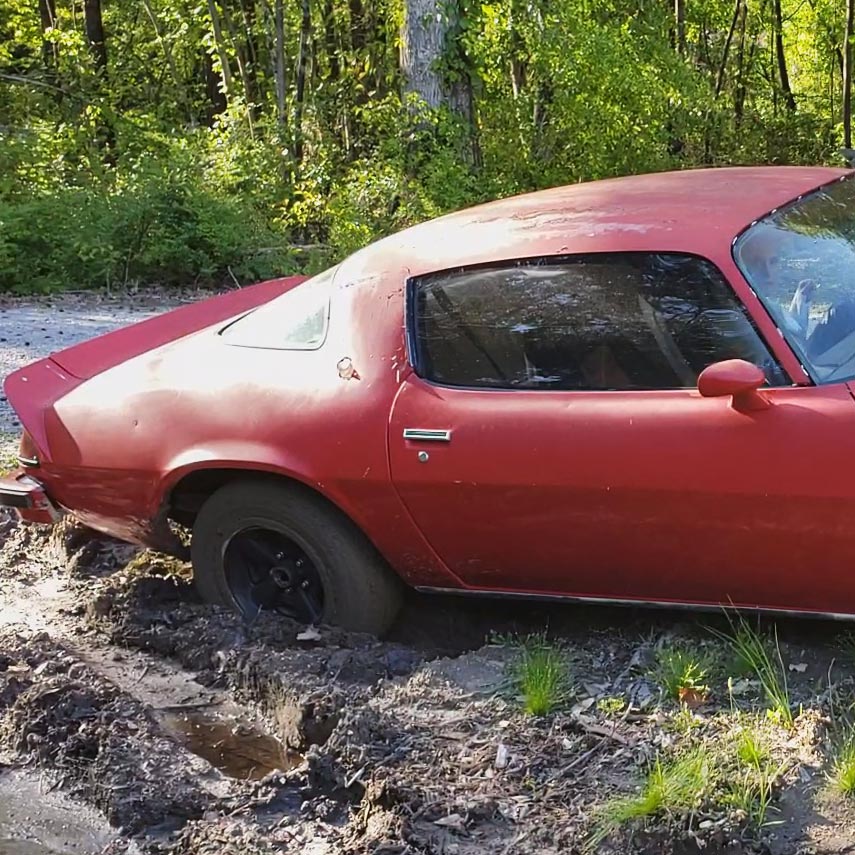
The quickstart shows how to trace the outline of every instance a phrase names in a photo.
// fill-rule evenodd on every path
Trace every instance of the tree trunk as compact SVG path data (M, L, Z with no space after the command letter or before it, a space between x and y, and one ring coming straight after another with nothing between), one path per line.
M362 0L349 0L348 6L349 6L351 30L351 45L355 53L367 48L370 36L367 25L365 7Z
M285 36L283 0L275 0L274 15L275 42L274 71L278 123L283 130L287 127L286 98Z
M747 0L742 0L740 9L739 20L740 39L738 51L736 84L734 98L734 113L735 123L738 128L741 124L743 116L746 91L744 76L745 72L745 45L747 22Z
M842 119L844 131L844 145L847 149L852 147L852 136L851 97L852 93L853 27L855 20L855 0L847 0L846 26L845 30L843 56L844 62L843 83Z
M329 80L338 81L341 75L340 54L340 48L338 43L333 0L323 0L324 40L329 65Z
M228 33L233 55L236 60L244 94L244 102L250 133L254 138L254 116L256 108L253 89L246 63L246 54L240 42L226 3L222 3L222 21Z
M715 87L715 97L719 96L723 88L730 49L740 15L742 4L742 0L735 0L734 10L729 30L727 34L719 67Z
M56 26L56 17L55 0L39 0L39 11L43 36L42 46L41 51L43 64L46 70L51 71L55 69L58 59L58 47L52 39L47 38L47 31Z
M308 52L311 33L311 17L310 0L301 0L301 23L297 70L295 98L294 133L294 158L295 164L299 169L303 156L303 140L302 125L304 106L306 75L308 59Z
M686 52L685 4L685 0L674 0L675 28L675 44L678 54L684 56Z
M796 102L790 84L783 41L783 29L781 0L773 0L776 60L778 69L778 74L786 105L788 110L796 111Z
M443 3L439 0L406 0L401 45L401 68L404 77L405 91L416 94L429 108L447 107L466 121L472 121L472 92L471 81L466 73L456 73L454 82L448 85L444 79L441 66L450 59L464 65L463 58L455 55L456 45L449 44L448 32L456 23L453 17L460 12L453 2Z
M208 124L212 123L215 116L223 113L227 108L227 101L223 85L223 78L215 69L211 55L205 50L202 58L205 87L209 105L208 114Z
M220 17L214 0L207 0L207 5L211 22L215 48L221 67L221 72L223 84L223 92L226 102L233 92L233 85L228 53L224 42Z
M257 103L259 99L258 76L258 50L256 42L256 9L254 0L242 0L241 9L242 9L245 32L245 51L246 57L245 61L247 77L252 94L252 103Z
M105 74L107 67L107 51L101 11L101 0L84 0L84 24L89 48L94 59L96 68L101 75Z
M186 110L190 123L195 125L195 118L187 102L185 89L176 65L170 43L164 39L157 18L149 0L141 0L154 30L155 35L167 62L177 93Z
M405 90L418 96L429 108L436 109L447 104L447 97L438 63L445 50L446 23L439 11L437 0L405 0L405 5L400 60L405 83Z

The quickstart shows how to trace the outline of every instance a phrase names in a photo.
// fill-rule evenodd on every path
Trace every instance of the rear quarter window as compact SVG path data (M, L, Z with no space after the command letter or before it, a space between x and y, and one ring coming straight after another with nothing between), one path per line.
M259 307L237 320L221 331L222 338L228 345L263 349L292 350L316 350L322 346L326 337L329 319L331 286L337 266L310 279L270 302Z

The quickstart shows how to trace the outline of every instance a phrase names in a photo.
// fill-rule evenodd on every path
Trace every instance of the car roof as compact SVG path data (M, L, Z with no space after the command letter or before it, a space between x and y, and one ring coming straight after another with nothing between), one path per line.
M730 243L741 230L770 211L819 186L851 174L851 170L823 167L731 167L646 174L570 185L507 198L449 214L405 230L369 246L352 257L351 275L401 267L410 275L506 259L569 254L620 251L678 251L713 256L729 249Z

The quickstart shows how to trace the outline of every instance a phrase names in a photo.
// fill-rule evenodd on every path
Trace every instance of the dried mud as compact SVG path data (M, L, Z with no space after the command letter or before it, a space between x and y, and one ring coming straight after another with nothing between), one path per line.
M634 792L642 770L682 738L647 671L654 646L663 636L709 637L694 618L589 609L550 610L419 600L386 642L325 627L307 639L294 623L268 614L248 625L233 614L198 602L187 565L110 541L66 521L53 529L26 527L0 518L0 758L11 769L99 813L114 829L108 839L76 830L86 851L157 853L353 853L474 855L582 852L596 806L615 793ZM855 675L840 654L837 628L794 623L782 631L787 661L799 663L790 688L806 710L773 751L787 761L775 784L774 825L749 833L739 812L705 804L687 820L660 819L613 836L599 851L629 853L830 853L855 848L855 814L846 801L829 796L826 783L829 706L855 686ZM565 639L574 693L557 712L539 719L522 714L512 675L517 651L494 634L540 629L548 620L552 633ZM710 750L727 735L726 701L714 693L708 705L689 714L692 743ZM619 697L627 703L618 714L598 707L597 700ZM834 657L834 692L826 688Z

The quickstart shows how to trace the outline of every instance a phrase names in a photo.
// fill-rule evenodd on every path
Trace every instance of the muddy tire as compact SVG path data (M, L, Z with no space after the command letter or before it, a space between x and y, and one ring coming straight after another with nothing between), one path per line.
M194 525L191 552L196 587L206 601L232 607L252 620L261 611L278 611L304 623L326 623L379 635L389 629L400 608L403 585L362 532L337 509L304 487L247 480L220 487L202 506Z

